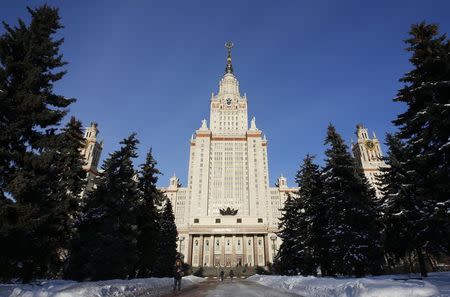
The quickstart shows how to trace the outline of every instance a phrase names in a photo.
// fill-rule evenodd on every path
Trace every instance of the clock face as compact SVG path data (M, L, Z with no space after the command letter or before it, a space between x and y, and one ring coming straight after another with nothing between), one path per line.
M367 148L370 150L374 149L375 146L373 142L374 141L368 140L365 142L366 149Z
M231 105L232 101L229 97L227 100L226 98L226 103L228 106Z

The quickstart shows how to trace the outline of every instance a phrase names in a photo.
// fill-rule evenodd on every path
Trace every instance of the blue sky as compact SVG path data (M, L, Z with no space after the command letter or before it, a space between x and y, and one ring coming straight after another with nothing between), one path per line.
M423 20L440 24L441 32L450 32L450 1L33 1L13 0L0 2L0 19L15 24L19 16L28 20L25 5L36 6L45 2L58 7L65 27L60 34L66 39L62 49L66 61L68 73L55 87L59 93L79 100L70 107L70 115L76 115L86 126L91 121L97 121L105 143L103 158L118 147L118 142L132 132L137 132L140 140L140 157L136 163L140 164L151 146L163 174L158 184L165 185L174 171L186 183L190 135L200 126L202 118L209 118L209 100L211 92L216 92L226 61L225 40L234 41L233 66L241 86L241 93L246 92L249 102L249 116L255 116L257 125L268 137L270 179L272 184L282 172L293 186L293 177L306 153L315 153L322 164L326 126L332 122L348 143L354 135L356 123L362 123L384 140L385 133L396 130L390 122L405 107L392 101L401 85L397 80L411 68L403 40L407 38L410 25Z

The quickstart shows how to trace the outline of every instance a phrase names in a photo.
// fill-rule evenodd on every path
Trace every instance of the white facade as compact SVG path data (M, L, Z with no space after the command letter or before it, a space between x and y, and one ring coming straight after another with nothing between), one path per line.
M352 148L353 154L356 160L358 168L362 170L370 185L375 189L377 198L381 198L381 193L378 185L377 184L377 176L381 173L380 168L388 166L382 159L383 155L381 149L380 143L376 136L374 131L372 139L369 136L368 129L363 126L364 125L359 124L355 133L357 137L357 142L352 144Z
M179 250L185 257L185 261L194 266L233 266L238 265L263 266L272 261L275 251L281 242L274 236L277 229L280 212L288 193L294 193L295 189L288 188L286 178L280 176L276 187L269 187L269 177L267 147L268 142L262 131L257 128L255 117L248 124L247 97L240 94L239 83L233 72L231 61L231 45L228 43L228 54L226 70L219 84L218 94L212 94L210 100L210 113L209 128L206 120L202 120L200 128L196 130L190 141L189 167L187 187L180 187L178 179L175 175L170 179L169 186L162 190L172 202L179 234Z

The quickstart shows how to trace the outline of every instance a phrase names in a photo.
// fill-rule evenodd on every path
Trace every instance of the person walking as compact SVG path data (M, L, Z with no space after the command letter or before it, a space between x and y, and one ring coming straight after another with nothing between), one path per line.
M178 287L178 291L182 290L181 289L181 281L183 274L183 270L182 263L180 259L176 259L174 267L174 284L173 291L175 292Z
M223 283L224 278L224 274L225 274L223 270L221 270L220 274L220 278Z

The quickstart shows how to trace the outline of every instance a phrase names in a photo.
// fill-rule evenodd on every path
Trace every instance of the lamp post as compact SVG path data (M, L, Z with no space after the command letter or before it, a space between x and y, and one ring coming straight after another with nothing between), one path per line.
M275 235L271 235L270 238L272 241L273 257L272 262L274 262L276 247L275 240L276 242L277 236Z
M179 252L181 255L181 244L183 240L184 242L185 237L183 236L182 235L179 239Z

